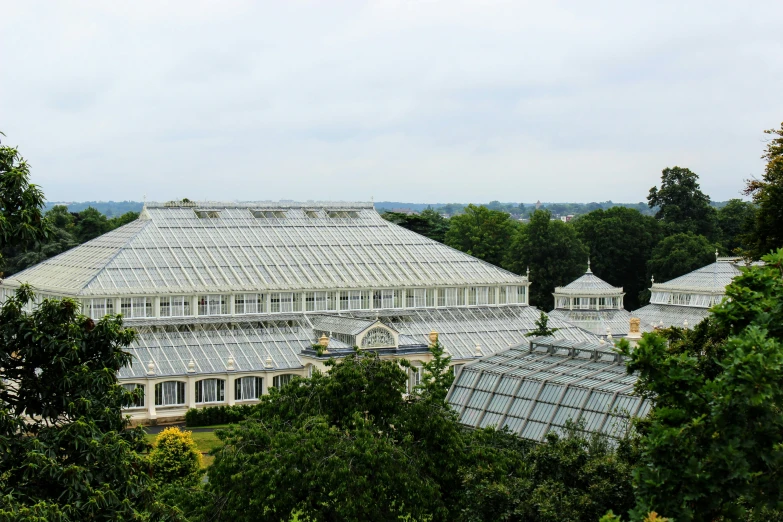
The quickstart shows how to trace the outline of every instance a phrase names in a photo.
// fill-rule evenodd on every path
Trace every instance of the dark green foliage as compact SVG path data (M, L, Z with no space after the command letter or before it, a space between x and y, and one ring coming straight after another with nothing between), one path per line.
M122 405L129 403L132 396L117 383L117 372L131 360L126 350L135 334L123 328L120 316L108 316L96 323L79 313L77 303L72 300L46 300L30 314L22 306L33 297L29 287L23 287L0 309L0 470L0 519L38 516L46 520L133 520L146 518L161 509L154 501L147 462L138 452L146 447L142 429L129 430L121 412Z
M469 205L463 214L452 217L449 221L449 228L444 239L447 245L497 266L501 266L516 225L505 212L490 210L482 206Z
M436 211L428 208L417 214L408 215L403 213L393 212L386 212L382 214L383 218L402 227L439 242L445 242L445 236L449 226L449 221L443 217Z
M45 240L48 235L49 229L43 219L42 210L44 203L44 196L39 187L29 182L29 166L19 154L17 149L0 145L0 279L3 275L5 262L4 257L8 257L20 250L41 241Z
M718 225L720 229L722 251L726 253L731 253L738 249L742 251L746 251L750 249L749 241L755 224L757 209L754 204L737 199L732 199L724 206L717 211Z
M662 283L670 280L712 263L716 261L716 246L708 241L706 237L688 233L682 233L667 237L657 244L653 250L652 255L647 264L647 273L648 279L654 276L656 282Z
M625 349L625 355L629 357L628 370L639 372L638 391L654 400L654 408L648 420L640 425L643 435L641 448L642 462L635 474L637 493L636 518L652 510L681 521L735 520L746 517L746 507L758 513L783 507L783 390L783 285L783 249L765 258L766 267L749 267L727 289L727 300L713 309L713 315L692 330L670 329L658 334L645 334L635 350Z
M331 361L328 376L317 372L309 379L296 378L281 390L273 389L262 399L257 417L218 433L227 445L217 452L215 461L210 469L207 489L211 505L206 511L217 520L287 520L296 511L300 519L321 520L398 520L398 516L410 516L417 520L433 513L438 521L445 519L449 504L445 500L458 482L456 457L460 455L461 438L453 415L440 400L427 397L425 387L412 401L404 398L407 376L396 361L383 361L375 354L359 352L336 363Z
M765 133L772 136L762 157L767 161L764 173L761 180L753 179L748 181L744 193L751 196L758 207L755 222L755 227L750 236L749 240L756 256L760 256L783 246L783 122L780 129L766 129Z
M548 316L542 311L540 314L539 319L536 320L535 324L536 328L525 335L528 337L544 337L551 336L559 329L548 327Z
M239 405L227 406L219 406L199 408L192 408L187 411L185 417L186 426L191 427L208 426L220 424L225 424L236 423L246 419L254 413L257 409L255 405Z
M439 341L436 341L429 349L433 356L432 360L423 363L419 370L422 374L417 392L421 392L424 397L443 402L454 379L454 375L450 369L449 365L451 361L450 355L447 355Z
M571 222L578 233L580 239L589 249L592 271L598 276L614 286L623 287L625 293L624 304L627 309L634 310L640 306L639 294L649 286L649 279L645 277L647 261L651 258L653 249L662 237L660 224L654 217L642 215L638 210L622 207L616 207L606 210L596 210Z
M15 248L6 248L6 274L10 275L21 271L72 248L84 242L131 222L138 218L138 213L131 212L109 219L98 213L95 209L89 208L81 213L71 213L65 205L55 205L45 215L45 222L49 227L49 233L46 241L40 241L32 245L20 245Z
M579 521L594 522L609 510L623 514L635 505L631 478L637 455L634 439L624 439L612 446L607 439L597 435L586 436L573 425L563 436L549 434L543 444L535 444L522 440L507 432L491 430L478 430L472 433L467 444L466 464L462 493L459 499L460 512L457 520L475 522L483 521L544 522Z
M552 294L556 286L566 285L584 273L587 267L588 251L579 239L573 226L558 220L552 220L550 212L540 210L534 212L528 224L519 228L514 235L506 255L505 267L518 274L525 274L528 266L531 272L530 303L544 310L550 310L555 306Z
M690 233L703 235L713 240L717 239L717 218L715 209L711 206L709 196L702 192L698 183L698 176L688 169L676 167L666 168L662 172L660 189L653 187L649 190L648 203L650 208L657 209L655 217L661 221L667 234Z

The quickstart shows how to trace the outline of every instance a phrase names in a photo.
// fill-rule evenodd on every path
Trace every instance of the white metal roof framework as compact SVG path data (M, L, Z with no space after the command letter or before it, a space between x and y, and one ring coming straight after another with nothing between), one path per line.
M644 331L656 327L665 327L689 325L694 326L703 320L709 313L709 308L721 302L725 295L725 289L740 272L740 258L718 257L716 252L716 262L664 283L652 283L650 304L633 312L633 316L641 318L641 326Z
M600 432L618 439L627 428L631 417L643 417L649 412L650 404L632 393L637 376L627 374L624 359L611 351L611 344L590 343L541 337L531 340L529 346L516 346L481 359L464 367L458 375L446 399L458 413L460 422L471 427L505 427L524 438L540 441L551 431L562 432L568 420L584 424L584 429L591 432Z
M455 359L469 359L525 342L524 334L533 329L539 312L527 306L528 280L385 221L368 203L173 203L147 203L138 220L6 279L0 286L0 300L24 281L29 283L43 296L71 296L82 300L85 312L95 317L120 311L140 335L133 347L134 364L121 372L121 378L220 373L229 365L236 371L264 371L303 367L299 355L311 346L325 330L329 330L331 347L346 346L368 318L377 318L397 332L400 346L426 345L429 332L434 328ZM559 337L583 340L595 339L592 335L565 323L553 321Z
M624 336L628 334L631 315L623 308L623 302L624 292L622 287L615 287L599 278L592 272L588 260L588 268L585 274L564 287L557 287L554 292L555 308L548 314L550 318L554 318L575 325L601 337L616 336Z

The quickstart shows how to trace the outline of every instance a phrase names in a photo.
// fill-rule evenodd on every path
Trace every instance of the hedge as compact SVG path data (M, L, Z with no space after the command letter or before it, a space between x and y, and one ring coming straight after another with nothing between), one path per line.
M185 417L186 426L191 427L208 426L218 424L236 423L246 419L256 410L256 405L241 405L227 406L223 406L207 407L199 409L192 408L187 411Z

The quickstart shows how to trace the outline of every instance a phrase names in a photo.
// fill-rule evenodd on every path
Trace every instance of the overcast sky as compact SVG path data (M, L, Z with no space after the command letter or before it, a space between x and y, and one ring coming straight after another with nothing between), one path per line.
M689 167L701 177L702 189L716 201L738 197L745 178L762 173L763 130L783 122L783 0L729 1L476 1L358 2L322 1L44 2L0 0L0 128L3 144L18 145L49 200L167 200L175 198L238 200L390 200L416 202L557 201L642 201L667 165Z

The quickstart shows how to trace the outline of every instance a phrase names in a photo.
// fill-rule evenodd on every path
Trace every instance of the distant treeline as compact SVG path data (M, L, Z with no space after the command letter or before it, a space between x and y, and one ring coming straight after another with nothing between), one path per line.
M488 203L419 203L383 201L374 204L379 213L390 211L408 210L418 212L430 209L449 216L463 213L465 208L471 204L484 206L488 209L502 211L522 217L529 217L536 208L536 203L512 202L500 202L495 200ZM617 203L610 200L602 202L576 203L563 202L559 203L547 202L540 203L540 207L547 210L556 215L582 215L599 209L606 210L615 207L622 207L635 209L645 215L654 215L655 210L650 208L646 202L630 203ZM97 210L109 218L120 216L129 212L140 212L143 206L143 202L131 201L86 201L82 202L47 202L45 210L49 210L55 206L62 205L67 207L69 211L77 213L91 207ZM726 205L728 201L709 203L718 210Z
M143 206L143 202L129 201L123 201L119 202L111 201L86 201L84 202L47 202L44 210L47 211L56 206L66 206L69 212L76 213L80 212L89 208L95 209L109 218L121 216L129 212L140 212Z

